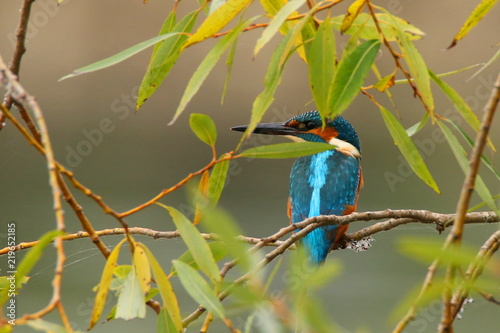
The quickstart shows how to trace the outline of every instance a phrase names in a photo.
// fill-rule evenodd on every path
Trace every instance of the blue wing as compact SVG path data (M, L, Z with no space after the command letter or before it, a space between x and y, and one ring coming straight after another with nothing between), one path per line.
M297 160L292 168L290 182L290 193L292 216L292 223L300 222L306 218L321 215L342 215L351 206L355 206L361 177L359 159L345 154L336 150L331 150L318 154L304 157ZM316 229L303 238L302 242L310 254L311 260L315 263L320 263L324 261L332 244L335 239L337 226L327 226Z

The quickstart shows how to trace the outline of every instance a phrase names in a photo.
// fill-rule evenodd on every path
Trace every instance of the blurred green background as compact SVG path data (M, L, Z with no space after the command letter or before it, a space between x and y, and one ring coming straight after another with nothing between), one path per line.
M57 8L55 0L39 0L34 3L27 40L27 52L22 62L21 82L37 99L44 111L57 159L75 172L77 179L101 196L115 210L124 211L144 202L207 163L211 156L210 150L192 134L188 124L189 113L206 113L215 119L219 132L218 147L220 153L233 149L241 135L230 131L229 127L248 123L253 100L263 90L263 80L273 45L268 45L255 60L251 55L262 30L249 31L240 38L233 72L225 103L219 104L226 73L224 61L219 64L179 120L172 126L168 126L189 78L216 40L211 40L189 48L180 58L165 82L137 114L134 110L135 95L150 58L150 50L108 69L59 82L59 78L75 69L99 60L156 35L173 2L152 0L146 5L139 1L88 1L66 0ZM446 142L428 140L437 127L427 126L415 139L443 194L437 195L408 170L384 125L377 108L362 96L358 97L344 116L356 127L362 141L365 184L358 207L360 211L404 208L425 209L443 213L454 211L463 177ZM396 305L426 275L426 266L398 253L396 242L401 235L420 235L443 239L431 226L414 224L377 235L370 251L358 253L346 249L332 253L329 260L339 260L343 268L342 274L322 291L321 299L332 319L348 332L363 328L371 332L388 332L394 325L387 320ZM391 0L376 2L429 34L416 44L430 68L437 74L488 61L497 50L500 9L499 5L456 48L445 50L477 2L459 3L450 0L429 2ZM0 229L0 244L5 244L6 223L17 222L17 241L32 241L55 226L45 161L8 122L0 134ZM258 237L269 235L287 223L286 210L289 171L293 160L240 160L236 161L219 204L234 216L248 235ZM75 329L86 330L94 296L92 289L98 282L104 259L87 238L64 244L68 257L64 277L63 301ZM263 121L279 121L313 109L305 64L295 55L289 62L275 100ZM55 253L50 246L18 298L18 315L40 309L50 300ZM472 106L479 117L500 66L498 62L478 76L466 83L473 70L445 78ZM475 302L467 306L463 319L456 323L456 332L495 331L500 323L498 308L475 296ZM10 60L21 1L1 0L0 53L6 62ZM392 88L405 127L413 125L423 115L423 108L406 84ZM129 225L172 231L173 225L164 209L154 206L126 219ZM136 237L148 246L166 266L186 249L180 240L156 240ZM155 331L154 313L149 309L146 320L116 321L95 327L94 332ZM96 229L119 227L115 220L107 216L89 199L73 190ZM440 310L437 300L424 310L421 317L409 327L408 332L432 332L439 322ZM467 226L465 237L467 243L479 246L497 226ZM188 206L187 193L184 188L163 199L163 203L182 209ZM437 113L447 116L455 114L449 101L434 87ZM69 232L80 231L80 225L71 210L66 206L66 222ZM380 67L383 75L388 74L394 64L382 47ZM482 173L493 194L499 193L498 181L483 167ZM251 139L248 146L282 142L280 138L260 137ZM492 132L493 141L500 147L500 119L497 115ZM180 302L185 315L195 309L196 304L186 296ZM178 17L192 9L193 4L180 2ZM272 292L283 290L283 276L277 276ZM335 7L331 15L344 14L346 5ZM103 239L109 245L116 244L121 235ZM107 133L96 134L103 121L107 124ZM388 175L399 175L401 181L394 183L387 180ZM255 3L246 16L252 16L260 10ZM234 317L235 325L242 325L244 314ZM355 223L350 230L357 230L367 224ZM376 97L390 107L383 95L377 93ZM339 46L347 40L345 36L338 39ZM77 158L72 151L84 151ZM489 158L498 163L498 155ZM186 295L177 284L180 295Z

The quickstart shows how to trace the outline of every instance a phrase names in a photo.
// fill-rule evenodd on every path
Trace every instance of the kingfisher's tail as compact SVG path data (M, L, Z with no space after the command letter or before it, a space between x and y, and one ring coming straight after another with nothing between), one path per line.
M328 254L330 248L333 242L327 238L327 234L323 228L317 228L304 237L301 241L305 248L308 254L308 259L310 263L314 265L318 265L322 264L325 260Z
M314 230L304 237L301 241L305 248L308 253L308 257L309 261L312 265L321 265L325 261L327 256L329 252L336 242L338 242L342 236L346 233L348 226L340 226L332 225L318 228Z

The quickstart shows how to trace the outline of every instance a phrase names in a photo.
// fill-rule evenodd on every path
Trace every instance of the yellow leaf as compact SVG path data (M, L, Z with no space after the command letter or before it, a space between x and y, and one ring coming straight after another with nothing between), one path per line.
M341 25L341 31L342 35L344 33L349 29L356 18L361 12L364 6L365 2L365 0L357 0L349 6L347 14L345 15Z
M171 284L163 269L149 249L142 244L138 245L143 249L147 256L151 265L152 270L155 277L156 285L157 283L163 302L163 307L167 309L168 313L176 327L178 332L183 332L182 319L176 295L174 292Z
M148 293L150 289L151 277L151 272L149 262L144 250L138 246L141 243L136 243L134 248L133 259L134 269L137 276L138 282L144 294Z
M110 254L106 262L104 269L102 273L101 278L96 296L89 326L89 330L93 328L97 322L99 318L102 313L106 300L113 274L118 258L121 245L126 241L126 237L116 245L116 246Z
M212 36L223 28L239 13L252 1L250 0L229 0L222 5L209 15L194 34L187 40L183 47L184 48L186 47L204 40Z
M483 0L472 12L460 30L454 38L451 44L448 48L451 48L455 46L459 40L466 36L473 27L482 20L495 4L498 0Z
M201 218L202 207L200 207L207 203L206 202L208 199L208 195L209 183L210 175L208 171L207 169L202 175L198 188L198 197L196 203L196 207L195 216L193 222L194 225L196 225L200 222Z
M281 8L289 2L285 0L260 0L261 4L264 9L269 16L274 18ZM298 46L297 52L300 57L307 63L304 41L303 36L298 36L297 40L295 45ZM291 28L296 24L297 24L296 20L289 20L284 22L281 26L279 30L282 35L286 35ZM291 13L291 17L300 14L296 11ZM308 22L307 25L312 24Z

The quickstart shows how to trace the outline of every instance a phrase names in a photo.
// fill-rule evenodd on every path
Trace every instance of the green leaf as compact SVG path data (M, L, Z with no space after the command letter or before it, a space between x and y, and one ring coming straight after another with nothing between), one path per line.
M475 64L462 68L460 68L455 70L437 74L435 75L439 78L442 78L448 76L454 75L471 69L472 69L482 65L480 64ZM396 85L401 84L406 84L409 82L408 81L405 77L404 79L399 79L394 81L395 86ZM414 83L414 79L412 78L409 80Z
M144 249L150 263L151 268L155 278L156 283L163 301L163 306L168 312L168 317L172 324L176 329L172 331L169 330L168 332L175 332L179 333L184 332L180 311L176 295L173 290L172 286L168 278L160 265L154 256L148 248L141 244L140 246Z
M184 288L193 299L200 304L217 317L224 318L225 314L222 304L208 284L198 273L198 272L188 265L178 260L174 260L173 264L178 274L180 281Z
M308 332L312 331L318 333L330 333L343 332L344 330L337 327L337 326L331 319L331 317L327 311L325 311L326 307L318 301L318 297L305 296L300 299L297 308L297 315L302 322L301 324L306 327L304 331Z
M213 147L215 146L217 136L217 132L215 124L211 118L207 115L194 113L190 117L190 126L192 130L200 140L209 145Z
M288 288L294 298L299 298L303 295L311 293L316 290L320 290L325 284L330 283L333 278L339 274L340 266L338 262L334 261L326 261L325 264L313 270L307 260L307 253L303 247L298 247L291 255L291 262L288 268L287 277ZM299 277L297 272L301 272Z
M115 317L127 320L138 318L144 318L146 314L145 294L144 294L138 279L138 273L134 267L125 280L125 282L119 293Z
M151 271L148 259L143 248L138 246L137 242L134 248L133 259L133 269L138 277L136 277L143 294L144 295L148 295L151 285Z
M117 305L114 305L108 314L106 318L106 321L110 321L116 319L116 313Z
M215 261L217 262L223 258L224 258L227 253L227 246L222 242L213 242L207 243L213 256ZM186 263L194 269L198 271L199 267L194 258L190 250L188 250L181 255L177 260ZM176 272L175 267L172 267L171 274L175 276Z
M164 40L172 37L178 35L178 33L170 33L154 37L148 40L135 45L110 57L96 62L90 65L74 70L73 73L66 75L59 79L59 81L69 78L103 69L114 65L119 63L144 50Z
M349 55L362 43L360 40L361 39L361 35L360 31L357 31L350 36L347 42L343 48L342 55L342 59L339 60L341 60L345 59ZM375 74L377 70L376 68L375 72Z
M460 144L456 137L449 128L445 125L443 121L437 121L437 122L450 146L455 157L463 171L466 175L469 167L469 163L467 159L467 155L464 149ZM482 179L478 174L475 181L475 189L478 194L485 203L494 211L498 213L498 209L495 204L495 202L488 188Z
M474 212L487 205L484 201L472 207L467 210L467 212ZM492 197L494 198L492 199L496 200L500 199L500 194L498 194Z
M483 65L481 69L480 69L470 77L470 78L466 80L469 81L474 78L481 73L493 63L498 59L500 58L500 48L495 54L487 63Z
M339 261L335 261L329 260L331 261L327 261L315 271L311 275L308 279L308 286L309 290L319 290L323 287L331 282L333 278L339 275L341 268Z
M211 173L208 186L208 197L210 201L213 206L217 205L225 185L227 175L230 161L226 160L216 164Z
M235 39L232 43L231 47L228 53L228 55L226 61L227 72L225 81L222 94L221 95L221 104L223 104L227 91L227 89L229 86L230 79L232 72L236 51L237 43L238 39Z
M350 54L342 58L339 64L332 84L330 88L328 99L329 117L333 117L343 112L351 103L358 94L371 67L374 61L381 44L379 40L371 40L365 42L360 45Z
M442 294L445 287L450 286L444 280L443 278L435 278L429 286L424 291L421 295L421 290L422 288L420 283L400 301L390 316L390 323L396 323L407 313L409 308L413 306L417 309L421 309L423 307L440 298Z
M421 120L422 121L420 121L409 128L406 131L409 137L411 137L420 131L425 125L426 124L429 117L429 113L425 113Z
M207 17L194 34L188 39L183 47L184 48L204 40L212 36L223 28L251 2L251 0L228 0Z
M203 83L215 66L223 54L232 43L251 22L257 18L257 16L239 24L236 27L232 29L230 33L223 37L205 57L196 70L190 80L186 88L173 118L170 122L169 125L174 123L180 115L185 109L187 105L198 91Z
M179 330L172 319L167 309L166 308L162 308L157 318L157 333L164 333L179 332Z
M454 47L458 41L465 37L473 27L483 19L497 2L497 0L482 0L478 6L473 10L468 18L457 34L454 38L451 44L448 48Z
M130 265L118 265L114 270L114 275L119 278L126 278L132 269L132 266Z
M356 18L349 29L344 33L351 35L356 34L360 34L360 38L367 40L376 39L380 39L380 35L370 14L364 13L360 13ZM396 36L392 27L393 25L389 19L389 14L383 13L377 13L376 16L385 38L389 41L396 41ZM406 21L398 17L394 17L394 21L395 19L403 29L410 40L420 39L426 34L416 27L410 24ZM331 18L332 27L340 32L345 15L342 15Z
M437 185L420 154L404 128L393 114L380 105L380 109L385 123L395 143L406 160L414 172L420 178L429 186L438 193L441 193Z
M176 34L176 38L171 38L161 43L161 45L154 51L147 69L140 86L137 100L136 109L138 110L147 99L157 90L164 80L177 60L181 53L181 48L187 39L188 38L187 33L191 32L196 21L198 11L194 11L185 16L172 30L172 34Z
M121 245L126 241L126 237L117 244L110 254L107 260L104 268L102 273L95 299L92 313L89 326L89 330L94 327L102 313L106 300L110 285L114 272L118 258Z
M40 319L36 319L32 320L29 320L27 323L28 326L33 329L39 331L41 331L49 333L68 333L68 331L62 326L61 325L50 322ZM82 333L82 331L73 331L73 333Z
M470 147L474 147L474 142L461 127L450 119L446 119L447 123L448 122L459 132L469 145ZM483 154L482 153L481 158L482 160L489 169L494 173L496 177L500 180L500 173L494 166L488 158Z
M276 261L273 268L268 277L265 284L263 292L266 293L267 293L272 282L276 276L283 262L283 256L281 256L274 261Z
M428 264L434 260L437 259L444 264L449 264L461 266L470 264L476 258L477 250L463 243L460 247L448 247L447 249L443 249L443 241L439 239L435 239L427 237L405 236L398 239L397 245L400 252L420 261L425 264Z
M456 91L450 86L442 80L436 76L433 72L429 70L429 74L432 79L437 84L450 100L452 102L456 109L471 127L476 131L480 130L480 121L470 107L457 91Z
M241 153L240 156L251 158L269 158L273 159L280 158L293 158L320 153L335 148L335 146L326 143L306 142L293 142L289 143L284 143L262 146L251 148Z
M321 115L326 118L328 114L327 102L329 89L333 81L335 70L336 53L335 48L335 38L330 25L330 20L324 20L320 25L309 49L308 58L309 80L315 103Z
M28 252L20 262L18 266L14 268L9 266L9 270L14 270L16 271L14 280L16 285L16 289L21 288L22 284L26 282L26 278L32 269L42 256L43 252L47 245L51 243L57 236L63 235L63 232L57 230L53 230L46 233L41 237L36 245L28 251ZM0 305L4 304L9 298L8 294L10 287L5 289L1 290L0 297Z
M243 234L237 224L231 216L225 212L219 209L213 209L207 208L204 212L204 217L203 226L207 227L209 231L218 235L222 241L226 244L228 253L234 258L238 258L241 268L245 273L251 270L255 267L256 261L256 257L247 251L248 247L236 237Z
M398 21L396 17L389 15L390 22L391 22L396 35L398 44L402 52L404 58L409 68L410 73L421 96L427 111L432 115L434 111L434 102L430 84L429 73L425 62L418 50L405 32L405 27Z
M169 33L173 31L176 24L176 11L172 11L167 17L164 22L162 26L158 35L163 35ZM154 58L156 53L164 43L164 41L163 40L162 42L155 44L151 57L150 61Z
M288 17L296 12L296 10L302 6L307 0L292 0L281 7L274 17L272 19L269 24L263 32L261 36L257 41L254 51L254 57L256 57L259 52L271 39L280 29Z
M37 244L32 248L29 251L24 257L16 268L16 283L16 288L20 288L22 282L24 277L29 275L29 274L32 269L42 256L44 250L49 244L53 242L55 238L64 234L62 231L54 230L46 233L39 239Z
M181 213L177 209L157 203L158 204L168 210L181 236L194 258L198 266L212 282L216 285L220 284L221 278L218 267L206 241L201 235L197 228Z
M0 291L5 292L5 290L9 290L11 286L10 285L13 280L12 276L0 276ZM26 277L21 278L21 282L16 280L15 292L16 296L18 294L18 290L22 288L22 285L26 284L29 280L31 278L24 276Z

